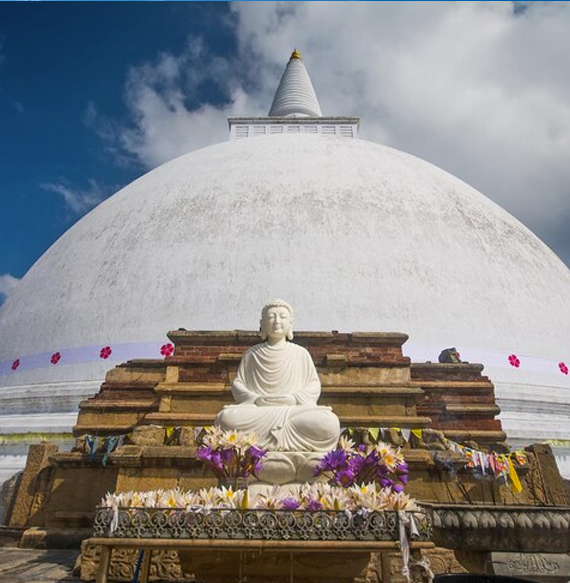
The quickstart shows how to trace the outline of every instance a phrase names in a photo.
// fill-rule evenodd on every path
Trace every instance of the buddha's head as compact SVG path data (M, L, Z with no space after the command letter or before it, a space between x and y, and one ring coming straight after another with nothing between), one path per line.
M270 300L263 308L261 316L260 325L261 336L263 340L270 339L276 341L286 338L289 340L293 340L293 309L288 303L280 299Z

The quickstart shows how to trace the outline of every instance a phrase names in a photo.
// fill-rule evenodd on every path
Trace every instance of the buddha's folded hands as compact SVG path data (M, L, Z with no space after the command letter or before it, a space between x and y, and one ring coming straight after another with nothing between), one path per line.
M255 400L255 404L259 406L292 406L298 404L294 396L289 394L285 394L283 395L271 395L259 397Z

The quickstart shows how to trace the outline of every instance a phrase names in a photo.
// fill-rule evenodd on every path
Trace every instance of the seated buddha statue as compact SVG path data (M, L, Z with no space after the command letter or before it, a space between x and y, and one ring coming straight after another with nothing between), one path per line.
M289 341L293 339L293 309L284 300L273 300L263 307L260 325L263 342L252 347L246 351L241 361L231 389L236 404L227 406L218 414L215 423L224 430L233 429L255 433L259 440L259 445L269 452L266 462L280 460L281 465L290 465L288 473L309 458L317 459L336 446L340 432L339 420L330 407L316 405L322 388L312 358L306 349Z

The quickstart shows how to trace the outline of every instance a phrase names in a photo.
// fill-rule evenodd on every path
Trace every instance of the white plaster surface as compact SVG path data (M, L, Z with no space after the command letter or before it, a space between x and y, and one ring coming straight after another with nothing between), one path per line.
M36 433L62 433L69 432L75 423L77 418L77 409L69 411L53 413L9 415L0 415L0 435L4 434L25 433L29 432Z
M407 332L425 359L436 361L439 350L451 346L466 347L475 357L489 355L488 373L497 385L508 431L525 432L527 423L517 414L540 395L532 437L570 436L570 425L559 414L570 403L570 379L555 368L558 361L570 361L570 271L537 237L501 208L453 176L411 155L365 141L306 135L279 135L227 142L187 154L144 175L93 210L66 233L38 260L0 310L0 361L73 347L161 340L168 329L252 329L259 320L258 308L270 297L281 296L296 306L296 330L398 331ZM10 386L29 387L48 381L74 393L79 383L101 380L109 362L63 365L55 367L0 375L0 404L9 402ZM513 352L521 358L521 368L513 370L504 359ZM1 417L0 426L19 424Z
M322 116L321 109L308 73L303 63L300 59L292 58L288 63L281 79L269 112L269 117L301 117L305 116L314 117L318 117Z

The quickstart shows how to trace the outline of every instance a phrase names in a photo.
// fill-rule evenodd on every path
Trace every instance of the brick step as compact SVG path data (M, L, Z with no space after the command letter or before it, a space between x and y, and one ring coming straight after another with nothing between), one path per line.
M132 432L139 423L122 424L116 424L104 426L98 425L78 424L73 427L72 431L74 436L78 436L86 434L95 435L102 437L114 435L126 434Z
M153 390L130 390L102 390L90 398L96 399L100 399L104 401L120 401L124 400L129 401L145 401L157 399L157 396Z
M495 416L501 413L501 408L497 405L487 405L465 404L446 404L444 407L446 412L456 415L467 416Z
M502 429L500 418L498 419L487 417L478 417L470 418L453 416L446 414L440 416L435 413L432 417L433 428L444 431L453 430L498 430Z
M126 411L151 410L157 408L159 404L158 399L148 400L123 400L115 399L111 400L95 399L91 399L80 402L79 407L82 410L100 410L104 411L109 410L128 410Z
M118 365L116 368L138 368L159 369L165 367L165 359L149 359L132 359Z
M177 383L159 383L155 388L155 392L159 394L170 394L174 393L179 394L188 394L189 396L200 395L222 395L229 394L230 390L230 385L224 383L214 382L209 383L189 382L179 382Z
M106 390L110 391L125 390L135 391L144 390L148 390L152 391L156 385L158 381L104 381L101 386L101 392Z
M490 430L465 430L445 429L443 430L447 438L460 443L466 441L474 441L478 443L485 443L502 442L506 440L506 434L504 431Z
M491 404L453 403L436 403L424 402L417 405L417 412L423 415L430 416L435 416L443 418L447 416L451 418L462 417L494 417L500 413L500 409L497 405Z
M421 388L425 390L458 391L464 392L470 390L475 392L493 390L494 387L492 383L485 381L420 381L413 379L411 385Z
M385 396L406 396L423 395L424 391L417 387L408 385L402 385L398 384L393 386L383 385L323 385L322 390L323 396L349 395L356 396L380 397ZM160 383L155 388L155 392L161 394L179 394L191 396L198 396L225 395L230 393L231 386L227 384L214 382L210 383L184 382L176 383Z
M391 427L422 428L428 427L431 423L431 419L427 417L409 416L387 416L383 417L379 416L374 417L349 415L344 416L340 415L339 418L342 425L347 426L376 427L383 427L387 428ZM216 415L207 413L184 413L162 412L148 413L142 423L151 424L155 423L161 425L196 425L200 426L213 424Z
M421 404L425 404L437 406L448 404L460 405L473 403L486 405L495 403L495 397L492 391L485 393L470 393L466 392L462 393L450 393L435 391L428 389L424 392L425 398L421 400Z

